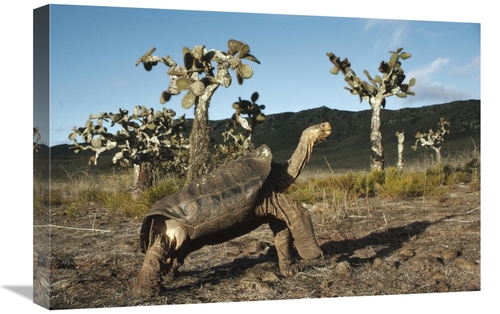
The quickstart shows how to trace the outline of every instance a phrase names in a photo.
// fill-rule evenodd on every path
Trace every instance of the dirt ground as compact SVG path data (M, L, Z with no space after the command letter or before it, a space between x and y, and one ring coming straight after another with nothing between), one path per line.
M34 302L52 309L67 309L169 304L182 304L314 298L425 293L441 293L461 291L479 291L481 287L480 206L480 191L467 186L456 186L445 199L415 198L410 200L388 201L377 197L362 199L351 205L347 217L330 222L320 218L321 206L310 207L317 239L324 253L324 258L310 261L298 260L303 271L292 277L282 277L279 272L271 231L266 225L248 234L222 244L203 248L191 254L180 269L181 277L176 279L166 278L166 292L159 297L147 299L133 298L131 291L144 257L138 246L140 218L128 218L118 213L111 214L97 207L88 215L70 219L62 213L62 209L53 208L51 225L47 225L46 216L34 216ZM50 243L42 240L51 236Z

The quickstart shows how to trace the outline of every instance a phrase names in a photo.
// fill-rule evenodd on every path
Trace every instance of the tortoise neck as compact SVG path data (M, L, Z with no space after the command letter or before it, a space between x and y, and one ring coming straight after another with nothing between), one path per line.
M288 164L287 169L287 174L295 180L298 177L309 161L311 157L314 144L314 142L309 138L308 134L302 134L301 138L297 147L290 159L288 159L287 164Z
M300 174L309 160L310 160L314 143L306 134L302 134L299 144L291 157L287 162L281 163L272 162L273 164L270 177L272 186L277 193L284 192L295 180Z

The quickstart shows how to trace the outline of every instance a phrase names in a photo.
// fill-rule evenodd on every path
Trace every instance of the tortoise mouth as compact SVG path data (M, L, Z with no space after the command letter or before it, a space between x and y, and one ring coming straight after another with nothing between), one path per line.
M328 137L331 134L332 130L331 125L327 122L325 122L321 124L322 129L323 133L324 133L324 137Z

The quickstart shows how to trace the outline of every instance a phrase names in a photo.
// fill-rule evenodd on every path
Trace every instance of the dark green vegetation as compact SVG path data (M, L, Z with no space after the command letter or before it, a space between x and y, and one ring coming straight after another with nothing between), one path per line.
M328 139L316 147L313 156L306 169L314 169L320 171L329 170L329 166L336 171L353 170L370 170L370 129L371 109L357 112L345 111L322 107L300 111L296 113L267 114L266 122L254 128L254 142L256 147L265 143L272 149L274 158L281 161L289 158L303 130L311 125L327 121L332 125L332 133ZM480 100L467 100L415 108L408 108L397 110L384 109L381 113L381 131L384 139L386 168L397 164L397 141L396 132L405 132L404 164L425 163L429 165L435 158L434 151L420 148L415 152L411 147L415 142L415 133L434 129L442 116L451 123L450 131L443 144L442 153L443 161L462 152L480 148ZM51 174L53 178L64 177L69 173L81 171L90 171L94 173L120 172L120 166L112 164L111 159L115 151L104 152L100 157L98 165L87 165L91 152L75 154L68 149L69 145L59 145L51 148ZM217 121L212 121L214 143L222 142L222 135L230 119ZM43 160L48 155L48 147L42 145L41 150L34 155L36 172L43 171L47 164Z

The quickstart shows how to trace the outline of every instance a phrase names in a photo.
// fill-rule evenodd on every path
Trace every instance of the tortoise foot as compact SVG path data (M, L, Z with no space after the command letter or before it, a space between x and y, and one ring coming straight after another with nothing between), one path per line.
M316 246L310 246L306 247L298 248L299 256L300 254L301 258L309 260L312 259L317 259L323 257L323 253L320 247Z
M161 284L161 280L159 276L151 276L153 275L141 272L138 276L135 284L132 291L134 297L139 297L144 298L158 296L164 289L163 285Z
M296 264L292 264L286 263L288 264L280 264L280 272L283 276L288 277L290 277L300 272L301 270L300 266Z

